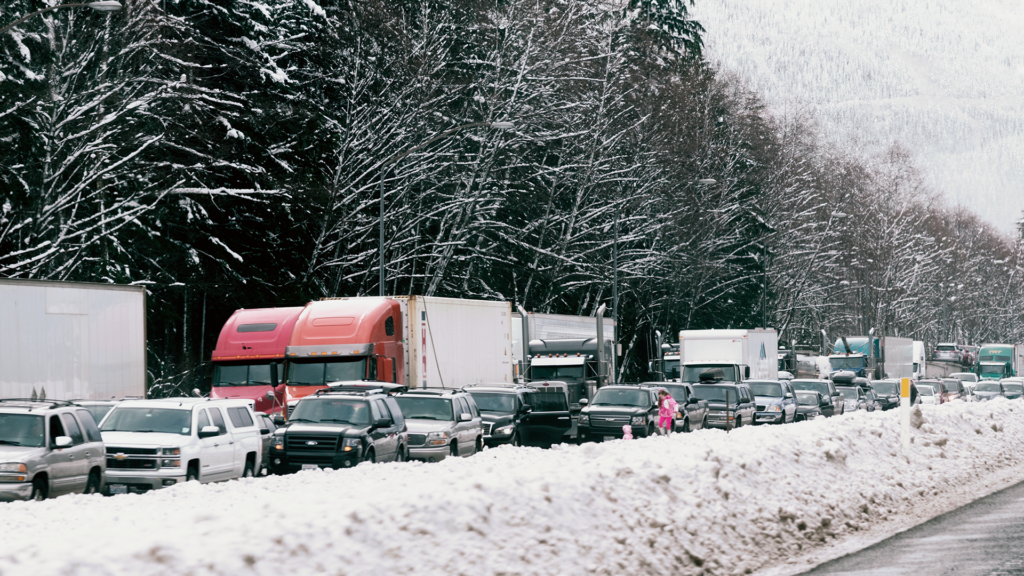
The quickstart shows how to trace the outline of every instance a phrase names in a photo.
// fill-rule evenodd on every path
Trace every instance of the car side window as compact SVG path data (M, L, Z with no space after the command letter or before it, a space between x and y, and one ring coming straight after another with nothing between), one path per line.
M241 428L250 427L255 424L249 415L247 409L243 407L231 407L226 409L231 420L234 428Z
M475 418L479 416L478 408L475 401L471 395L467 395L464 399L468 406L471 414Z
M80 429L73 415L69 413L65 413L60 415L66 430L71 438L73 445L78 445L84 443L84 439Z
M222 414L219 408L215 407L209 407L208 411L213 424L219 428L219 435L223 435L227 433L225 421Z
M382 406L378 405L379 400L374 400L369 402L371 411L372 423L385 417L381 411L381 407Z
M85 435L89 442L102 442L102 438L99 430L91 413L87 410L76 410L80 422L84 431Z
M272 418L268 416L261 416L262 428L266 428L271 433L275 432L277 426L273 422Z
M404 416L401 411L400 407L397 402L393 397L389 396L383 400L385 404L388 407L396 426L400 428L404 427Z
M61 436L65 436L64 428L61 423L60 418L56 415L50 416L50 442L52 446L56 439Z
M198 431L205 427L210 425L210 421L205 410L199 408L198 413L196 430Z
M458 411L461 415L462 413L471 414L468 403L465 398L457 398L459 405L459 409Z

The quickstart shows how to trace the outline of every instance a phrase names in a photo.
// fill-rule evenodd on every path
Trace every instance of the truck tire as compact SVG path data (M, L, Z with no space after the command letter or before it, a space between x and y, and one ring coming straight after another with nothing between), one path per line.
M406 460L406 450L405 446L399 446L397 453L396 451L395 462L401 463Z
M96 494L100 489L100 476L98 472L93 471L89 475L85 489L83 493L87 495Z
M254 466L251 461L247 461L243 470L242 474L242 478L250 478L254 477Z
M475 446L474 449L474 455L478 453L483 451L483 442L482 437L478 436L476 440Z
M459 453L458 446L456 442L452 442L450 445L450 456L453 457L458 457Z
M368 462L372 464L375 463L375 453L373 449L372 448L367 451L367 452L364 457L363 461Z
M657 429L654 423L652 421L648 426L645 436L645 437L649 438L655 436L656 434Z
M688 433L692 432L692 429L688 418L684 418L683 427L682 433Z
M48 496L49 486L46 477L40 475L33 480L31 498L34 501L44 501Z
M702 420L701 429L707 429L708 425L707 418L707 416L705 415Z
M193 466L189 466L187 470L186 477L186 482L193 481L199 481L199 476L198 469Z

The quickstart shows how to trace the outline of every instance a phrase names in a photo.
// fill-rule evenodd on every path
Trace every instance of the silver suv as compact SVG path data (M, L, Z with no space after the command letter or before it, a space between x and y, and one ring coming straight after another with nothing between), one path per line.
M434 462L442 460L448 456L466 456L475 454L483 449L483 432L482 421L476 404L472 396L466 392L447 390L414 390L395 396L406 420L409 432L409 458Z
M65 401L42 401L7 399L0 401L0 501L27 500L39 500L70 493L94 493L102 491L105 471L105 454L101 435L90 413L84 408Z

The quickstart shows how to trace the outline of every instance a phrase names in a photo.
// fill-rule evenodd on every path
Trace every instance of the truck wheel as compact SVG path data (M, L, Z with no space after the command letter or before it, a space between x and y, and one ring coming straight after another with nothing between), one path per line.
M517 447L523 446L522 445L519 435L517 430L513 434L512 438L510 441L510 445Z
M649 437L648 438L652 437L656 434L656 430L657 430L654 423L653 422L648 425L648 426L645 437Z
M396 454L395 461L400 463L406 461L406 455L405 457L406 450L404 446L400 446Z
M707 428L708 427L707 416L705 415L702 420L701 428L702 430Z
M83 493L87 495L95 494L99 491L100 487L100 475L96 472L92 472L89 476L85 489Z
M242 475L243 478L250 478L254 477L254 466L251 461L247 461L244 468Z
M453 457L457 457L459 456L459 452L458 447L456 442L452 442L450 446L450 456Z
M187 470L186 477L186 482L193 481L198 481L199 477L198 470L194 466L190 466Z
M477 437L474 450L474 454L476 454L483 451L483 442L482 437Z
M737 416L736 419L735 428L737 428L737 429L742 427L742 417Z
M371 463L375 463L375 453L373 449L370 449L366 454L363 461Z
M684 433L688 433L692 431L688 418L684 418L683 428L682 432Z
M32 488L31 499L35 501L44 501L48 496L48 484L45 477L37 476L33 481Z

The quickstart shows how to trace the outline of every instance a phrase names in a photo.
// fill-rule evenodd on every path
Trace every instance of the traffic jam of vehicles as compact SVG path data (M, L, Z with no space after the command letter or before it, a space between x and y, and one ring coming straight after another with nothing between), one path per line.
M237 310L224 324L211 357L214 366L210 396L149 398L144 386L144 347L138 344L145 305L140 291L91 286L8 281L0 286L26 326L36 322L44 332L58 310L72 310L86 333L102 334L88 350L123 359L115 368L107 361L104 383L72 378L74 370L94 359L78 356L77 363L52 366L54 374L65 370L74 386L21 385L5 374L0 402L0 501L41 500L70 493L139 494L191 481L206 483L315 469L347 469L364 463L442 460L469 456L504 445L548 448L556 444L598 442L764 425L785 425L861 411L886 411L900 406L900 378L911 378L910 402L917 404L1011 400L1024 397L1024 378L1017 377L1024 355L1021 345L989 344L976 347L941 342L927 359L922 342L876 335L839 337L826 357L792 346L782 349L775 329L683 330L675 343L659 344L661 356L650 361L651 380L632 384L615 382L616 327L600 308L595 318L531 313L505 302L414 296L321 299L299 307ZM15 361L1 368L12 374L21 369ZM44 361L31 350L26 350L27 361Z

